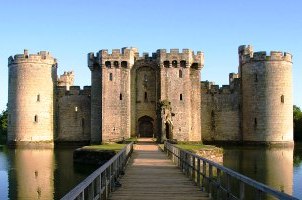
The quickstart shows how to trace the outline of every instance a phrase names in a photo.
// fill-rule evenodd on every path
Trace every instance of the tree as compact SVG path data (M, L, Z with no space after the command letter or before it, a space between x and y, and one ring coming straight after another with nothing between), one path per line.
M294 105L293 107L293 111L294 127L294 139L296 140L300 140L301 142L302 138L302 114L301 110L298 106Z
M7 112L7 108L4 112L3 110L2 113L0 115L0 143L2 140L2 142L6 140L7 134L8 117Z

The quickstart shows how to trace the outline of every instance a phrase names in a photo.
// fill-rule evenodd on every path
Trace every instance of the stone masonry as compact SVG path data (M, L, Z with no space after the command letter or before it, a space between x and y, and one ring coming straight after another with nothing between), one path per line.
M200 52L195 53L188 49L179 50L174 48L170 50L160 49L150 55L146 53L139 55L137 48L112 49L112 53L105 49L98 52L88 54L88 66L91 71L91 86L86 86L82 89L74 84L74 72L66 72L57 79L57 61L47 52L41 52L37 54L29 54L26 49L23 54L9 58L9 87L8 110L9 117L8 140L9 144L29 143L76 142L97 143L120 140L131 137L154 137L161 142L166 139L183 141L232 142L281 143L293 144L292 99L292 57L289 53L273 52L268 55L264 52L253 52L253 47L249 46L239 46L239 72L229 74L229 85L220 86L208 81L201 81L201 70L204 65L204 54Z

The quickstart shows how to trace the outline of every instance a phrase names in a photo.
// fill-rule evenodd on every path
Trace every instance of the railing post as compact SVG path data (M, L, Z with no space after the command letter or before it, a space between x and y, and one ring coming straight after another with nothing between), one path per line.
M202 182L202 186L203 190L205 190L205 186L206 176L206 163L207 162L203 161L203 170L202 175L203 177Z
M227 191L227 199L231 198L230 197L231 191L231 183L230 176L228 173L226 177L227 178L226 182L227 180L227 189L226 187Z
M221 170L217 168L216 167L217 171L217 187L216 185L217 193L216 191L217 195L217 199L220 199L220 194L221 180Z
M196 166L195 160L195 156L192 156L192 179L196 184L195 176L196 178L195 172L196 174L196 169L195 171L196 167L195 164Z
M212 189L213 185L212 187L213 183L213 167L210 163L209 165L209 196L211 199L212 195L213 192Z
M201 184L200 181L200 174L201 176L200 169L200 160L201 159L197 158L197 184L200 188Z
M245 187L244 182L240 181L240 198L238 199L243 200L245 197Z

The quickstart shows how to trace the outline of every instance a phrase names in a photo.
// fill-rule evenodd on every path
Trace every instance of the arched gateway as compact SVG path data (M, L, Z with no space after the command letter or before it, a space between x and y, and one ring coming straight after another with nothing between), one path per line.
M139 130L138 131L140 137L153 137L154 131L154 127L153 125L154 121L151 117L147 116L142 116L144 117L139 118L138 123L139 126L138 127Z

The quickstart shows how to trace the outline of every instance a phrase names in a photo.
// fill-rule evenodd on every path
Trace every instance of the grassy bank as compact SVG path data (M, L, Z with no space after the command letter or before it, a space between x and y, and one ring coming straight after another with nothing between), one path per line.
M95 145L87 146L82 147L81 149L87 150L104 151L108 150L109 151L113 151L117 152L123 149L127 144L110 143L110 144Z

